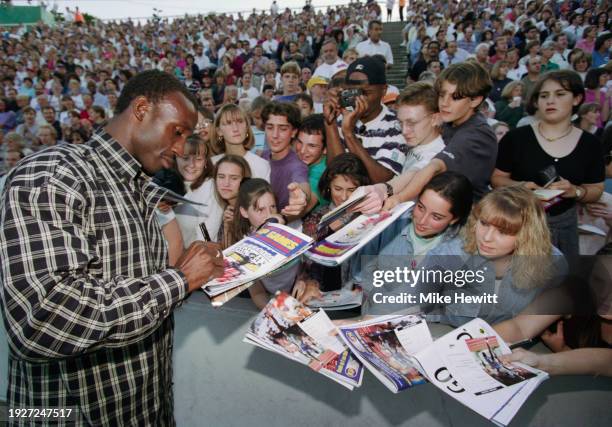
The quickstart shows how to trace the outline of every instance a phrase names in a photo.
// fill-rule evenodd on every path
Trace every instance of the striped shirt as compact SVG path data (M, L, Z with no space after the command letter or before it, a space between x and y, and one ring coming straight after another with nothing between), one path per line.
M372 158L385 167L391 170L396 174L400 174L404 164L409 147L404 141L397 118L396 113L383 104L382 109L379 115L374 119L365 124L358 121L355 127L354 133L357 138L361 140L363 146ZM339 118L338 126L342 142L346 147L342 131L342 118Z
M49 148L29 157L10 173L2 198L0 215L0 301L9 343L9 369L8 408L75 408L78 425L173 425L172 371L173 309L187 296L187 284L183 274L167 266L167 248L153 211L164 193L141 172L141 165L110 135L100 132L85 145L64 145Z

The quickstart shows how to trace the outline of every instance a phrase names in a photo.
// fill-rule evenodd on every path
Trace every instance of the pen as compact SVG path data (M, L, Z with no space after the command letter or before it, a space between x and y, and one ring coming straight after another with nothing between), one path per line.
M213 241L212 240L209 234L206 226L204 222L203 222L199 224L200 229L204 238L204 241L209 242Z
M534 343L534 339L527 339L525 340L519 341L510 345L509 348L512 350L519 347L522 347L530 345L533 343Z

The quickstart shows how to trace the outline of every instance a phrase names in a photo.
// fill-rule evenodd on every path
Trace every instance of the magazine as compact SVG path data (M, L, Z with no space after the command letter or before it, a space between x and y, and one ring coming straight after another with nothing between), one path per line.
M318 298L311 299L307 304L310 308L321 308L327 311L338 310L344 310L361 306L363 301L363 289L356 285L354 289L344 288L338 290L326 292L322 292Z
M332 266L339 265L368 243L371 239L379 234L402 214L412 208L415 202L407 202L396 205L391 211L382 211L376 214L368 215L361 215L342 228L311 247L305 254L306 257L315 262L323 265Z
M255 233L250 235L223 251L224 261L224 273L222 277L214 279L205 284L203 288L205 293L212 298L222 294L247 283L252 282L270 273L294 259L304 252L312 242L311 238L289 227L275 223L267 223ZM218 304L222 305L227 299L218 299Z
M324 215L322 217L317 227L317 231L319 231L325 227L341 217L351 208L358 204L366 198L367 194L358 195L355 191L346 201L331 211Z
M432 340L428 327L423 317L414 315L406 315L404 316L383 316L370 321L362 322L353 325L340 327L340 335L350 349L373 374L388 388L395 393L425 382L425 377L418 371L419 365L412 355L431 344Z
M430 382L447 394L499 426L508 425L522 405L541 382L548 378L547 373L519 363L509 364L502 363L500 357L512 351L490 325L480 319L475 319L450 332L414 355L420 366L420 369Z
M540 188L533 191L536 196L537 196L539 200L545 201L549 201L559 196L565 192L562 190L558 190L542 188Z
M363 374L363 366L353 355L338 337L336 327L322 310L314 312L286 293L282 292L277 292L252 323L243 341L277 353L307 366L346 387L352 389L361 385Z
M287 266L290 261L295 260L310 249L307 255L315 262L332 266L342 263L388 226L412 206L413 202L399 204L392 210L373 215L361 215L351 222L318 244L310 237L290 227L276 223L267 223L255 232L223 251L224 261L224 276L209 281L202 286L205 293L211 298L213 305L219 307L263 277Z

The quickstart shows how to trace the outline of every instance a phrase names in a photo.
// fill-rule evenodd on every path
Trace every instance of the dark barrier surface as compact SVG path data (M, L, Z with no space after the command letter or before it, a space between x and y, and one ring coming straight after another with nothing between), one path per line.
M370 373L366 373L362 386L352 392L303 366L277 355L242 342L243 337L256 312L249 300L236 299L221 309L213 309L203 294L198 291L176 313L174 364L175 415L178 426L341 426L483 426L492 424L428 384L419 386L397 394L392 393ZM612 378L573 377L552 377L541 385L520 410L511 425L518 426L612 426ZM451 329L445 325L432 324L431 329L435 338ZM532 351L548 351L540 343Z

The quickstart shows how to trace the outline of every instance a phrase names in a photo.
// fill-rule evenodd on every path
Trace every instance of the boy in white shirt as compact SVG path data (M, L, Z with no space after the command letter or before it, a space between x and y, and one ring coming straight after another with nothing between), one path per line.
M445 146L439 130L440 119L438 113L437 95L432 85L426 82L416 82L407 86L396 102L398 120L401 126L403 136L407 145L412 148L408 153L401 173L415 172L426 166L434 156L440 152Z

